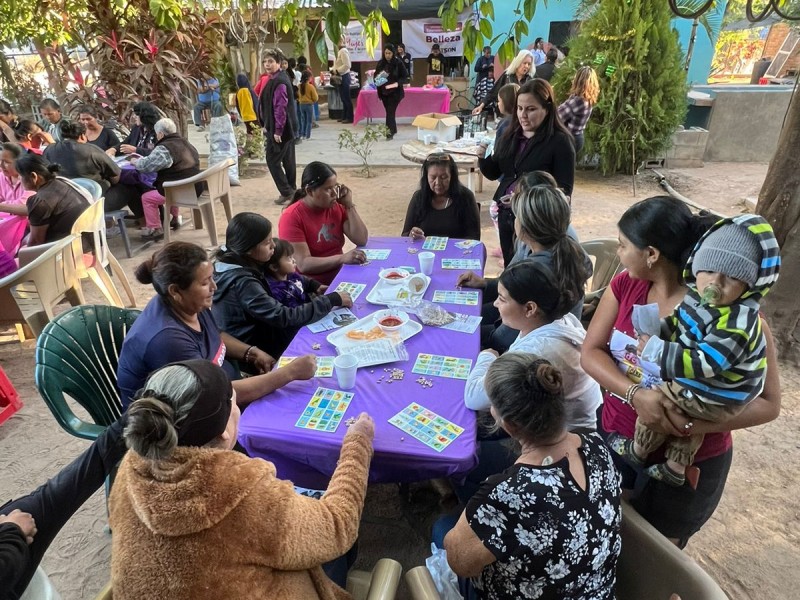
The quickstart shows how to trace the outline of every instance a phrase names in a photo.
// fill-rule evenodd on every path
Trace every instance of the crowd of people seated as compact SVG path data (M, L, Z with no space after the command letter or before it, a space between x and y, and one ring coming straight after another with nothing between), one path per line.
M728 260L709 217L693 215L683 203L660 195L635 203L619 218L619 258L625 270L611 280L586 331L581 323L584 290L593 268L570 221L576 157L586 120L568 127L562 120L596 102L592 73L582 68L573 86L569 110L560 110L547 80L528 77L536 56L523 50L504 74L502 97L509 117L491 152L479 159L483 174L500 182L494 197L506 269L494 280L467 271L457 285L484 290L480 353L466 383L463 402L479 416L479 461L473 472L453 483L461 506L434 525L432 541L444 548L466 598L613 598L620 547L621 496L629 493L633 507L680 548L710 519L722 495L732 456L732 431L776 419L781 406L775 345L766 322L757 317L766 374L744 408L723 422L700 418L676 406L664 390L631 383L608 348L614 332L637 336L635 305L652 304L665 320L698 284L688 258L699 244L715 242L701 267L724 273L732 260L738 270L764 267L761 254ZM88 450L43 487L0 508L0 554L10 566L0 570L0 587L19 597L57 531L121 460L110 495L109 512L113 536L111 572L114 598L170 597L348 598L343 588L365 499L374 431L371 417L362 413L344 436L338 466L321 501L299 496L267 461L249 458L237 443L239 415L250 404L293 382L314 377L317 357L305 355L276 370L275 365L299 329L354 301L347 293L327 291L343 265L364 264L369 233L352 192L330 165L315 160L304 168L299 186L275 225L258 213L240 212L228 224L225 242L211 255L199 245L177 241L161 246L136 268L136 278L155 292L125 337L119 358L117 384L125 413ZM60 173L97 180L112 207L127 206L147 219L146 237L160 240L164 182L199 172L198 152L146 101L133 105L132 131L121 141L103 127L93 107L79 109L80 123L67 120L54 100L41 104L45 120L36 130L0 101L0 133L4 138L0 178L0 249L12 255L21 244L41 244L63 237L91 200ZM460 183L452 157L437 153L425 160L400 234L416 240L431 235L480 240L480 215L474 194ZM701 434L694 462L701 478L677 482L643 467L664 462L664 453L633 456L641 427L676 439ZM694 361L687 335L667 350ZM211 79L201 85L202 94L215 91ZM758 225L758 235L769 239L771 228ZM131 156L122 169L111 157ZM775 279L780 259L769 258ZM344 252L346 239L357 247Z

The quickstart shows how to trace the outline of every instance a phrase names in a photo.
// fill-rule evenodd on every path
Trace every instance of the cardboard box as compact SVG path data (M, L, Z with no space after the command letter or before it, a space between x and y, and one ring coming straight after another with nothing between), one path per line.
M457 136L457 130L463 124L458 116L440 113L425 113L417 116L411 124L418 127L418 140L427 142L433 144L440 142L446 142L455 140Z

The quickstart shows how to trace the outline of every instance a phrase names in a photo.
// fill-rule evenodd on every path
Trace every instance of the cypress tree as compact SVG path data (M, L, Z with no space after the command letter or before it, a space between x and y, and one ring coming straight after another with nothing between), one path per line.
M642 0L592 0L584 3L584 12L591 14L583 23L577 36L571 41L569 57L565 65L557 73L554 84L561 100L565 99L577 68L588 64L596 70L600 81L601 93L585 133L587 155L598 154L600 171L606 174L620 172L631 173L642 160L657 156L668 147L671 135L682 122L686 111L686 84L677 32L672 27L670 10L666 1Z

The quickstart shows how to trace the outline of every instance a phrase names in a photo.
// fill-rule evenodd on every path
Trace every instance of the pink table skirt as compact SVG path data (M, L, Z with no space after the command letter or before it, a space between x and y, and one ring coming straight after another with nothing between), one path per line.
M404 89L405 95L397 108L396 117L415 117L420 114L435 112L442 113L449 113L450 103L450 92L448 88L436 88L430 89L410 87ZM363 89L359 92L354 117L354 124L369 118L386 118L385 109L375 89Z

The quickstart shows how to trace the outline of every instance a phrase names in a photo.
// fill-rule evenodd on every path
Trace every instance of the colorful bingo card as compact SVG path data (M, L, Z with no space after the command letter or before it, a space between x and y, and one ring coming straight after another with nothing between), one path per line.
M314 377L333 377L333 366L334 356L316 356L317 364L316 371ZM284 356L279 359L277 368L285 367L297 357L288 357Z
M478 259L459 259L445 258L441 260L442 269L451 270L481 270L481 261Z
M460 427L416 403L412 403L396 415L389 419L389 423L397 427L436 451L441 452L455 440L464 430Z
M412 372L416 374L446 377L467 380L472 364L472 360L468 359L445 356L420 353L417 358L413 368Z
M363 249L366 256L366 259L370 261L375 260L387 260L391 252L391 249Z
M296 427L332 433L336 431L354 395L353 393L325 388L319 386L296 423Z
M449 238L448 237L430 236L425 239L422 247L424 251L425 250L441 251L446 249Z
M340 282L337 286L333 291L336 292L347 292L355 303L356 300L366 287L366 284L356 283Z
M474 291L435 290L432 301L438 303L445 303L462 305L475 306L479 305L479 292Z

